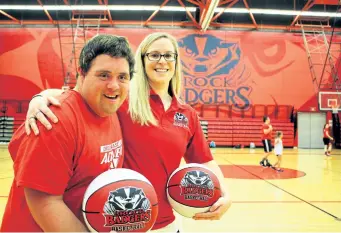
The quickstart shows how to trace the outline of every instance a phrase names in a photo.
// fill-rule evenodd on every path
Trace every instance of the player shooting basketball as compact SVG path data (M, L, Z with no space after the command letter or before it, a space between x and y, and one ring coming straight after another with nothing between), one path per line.
M262 141L264 149L264 156L262 160L260 161L260 165L264 167L271 167L271 165L268 160L268 156L269 156L272 150L271 137L272 139L272 130L273 130L272 126L270 122L270 118L268 116L264 116L263 119L264 124L262 126Z

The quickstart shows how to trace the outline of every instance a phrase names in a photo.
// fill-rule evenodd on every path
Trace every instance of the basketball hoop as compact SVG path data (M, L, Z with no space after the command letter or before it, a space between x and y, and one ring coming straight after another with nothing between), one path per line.
M337 114L338 112L338 110L340 106L339 104L334 104L330 107L332 108L332 112L333 114Z

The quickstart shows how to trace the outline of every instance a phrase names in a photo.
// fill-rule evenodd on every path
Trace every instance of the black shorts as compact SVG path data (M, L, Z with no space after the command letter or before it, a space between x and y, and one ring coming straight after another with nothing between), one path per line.
M264 151L264 152L268 153L272 151L272 149L271 140L267 139L263 139L265 140L262 140Z
M330 143L330 139L328 138L323 138L324 145L329 145Z

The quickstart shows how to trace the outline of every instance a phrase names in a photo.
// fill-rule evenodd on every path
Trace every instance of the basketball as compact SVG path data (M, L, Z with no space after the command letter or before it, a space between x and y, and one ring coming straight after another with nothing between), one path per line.
M173 172L170 177L167 184L167 193L168 199L171 205L175 211L182 215L186 217L191 218L197 213L204 212L208 211L211 206L221 197L221 193L220 184L218 179L216 175L207 167L201 164L191 163L180 167Z
M216 143L212 140L209 145L211 149L212 148L216 148Z
M156 220L158 213L157 195L151 183L141 174L132 170L120 168L109 170L101 174L92 181L88 187L85 193L82 205L84 220L89 230L93 232L108 232L112 231L121 232L145 232L152 228Z

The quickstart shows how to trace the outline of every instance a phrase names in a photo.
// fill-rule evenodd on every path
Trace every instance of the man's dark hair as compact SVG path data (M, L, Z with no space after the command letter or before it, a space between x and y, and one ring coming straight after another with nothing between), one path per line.
M113 57L125 58L129 65L130 80L133 77L135 61L134 56L130 47L129 43L126 38L112 35L97 35L88 41L81 51L79 59L79 65L82 71L82 75L86 75L89 70L90 70L92 61L98 56L104 54Z

